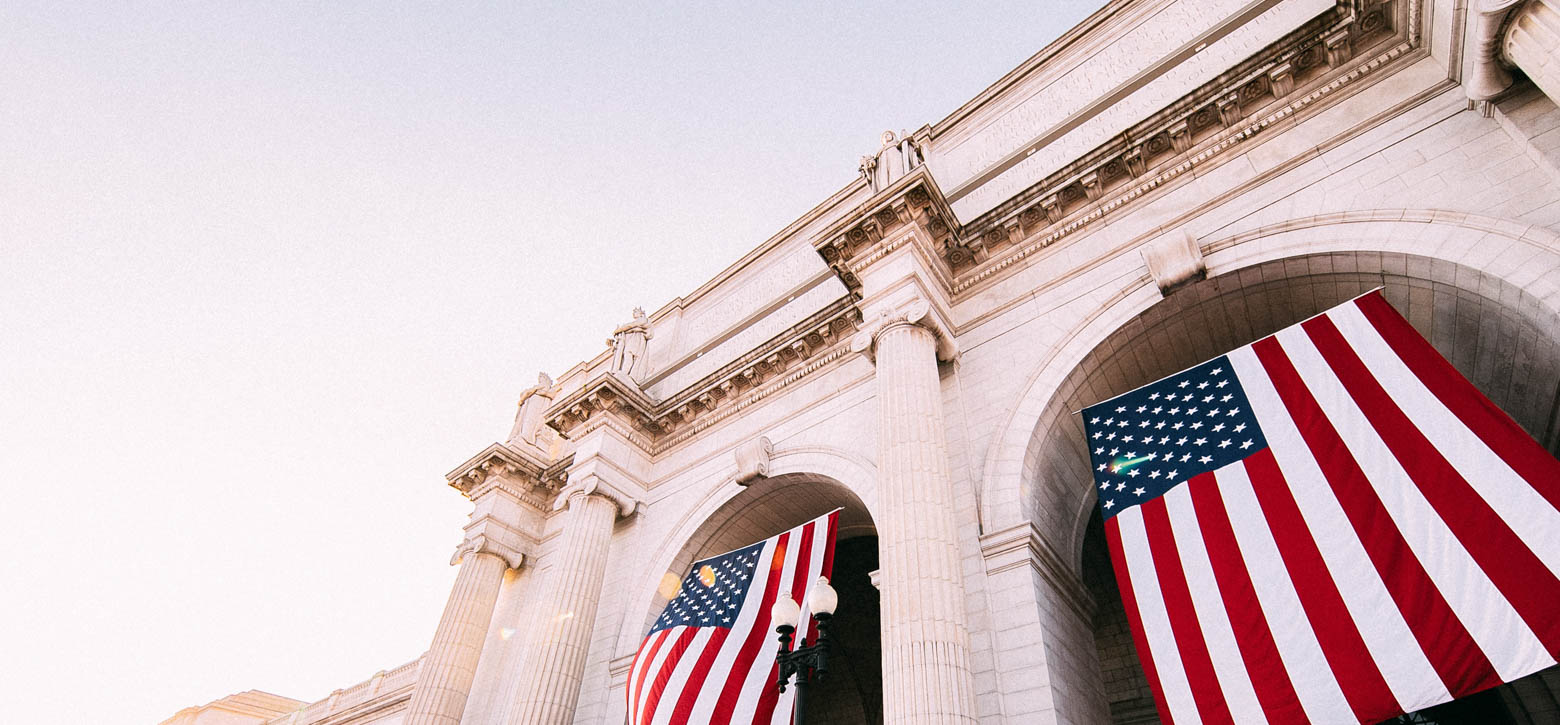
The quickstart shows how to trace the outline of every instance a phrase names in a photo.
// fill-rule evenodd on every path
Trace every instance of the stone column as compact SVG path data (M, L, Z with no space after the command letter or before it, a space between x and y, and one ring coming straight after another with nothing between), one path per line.
M884 723L894 725L905 723L975 723L975 713L963 584L954 510L955 503L947 457L937 361L938 343L923 301L910 304L909 311L884 317L853 346L875 352L877 391L879 408L878 491L882 516L878 524L881 565Z
M565 725L572 722L601 591L612 533L619 505L609 497L589 491L588 487L566 492L567 516L544 583L547 601L535 615L535 632L520 676L517 695L506 720L513 725Z
M428 652L425 656L410 701L406 723L410 725L459 725L465 708L504 574L509 565L501 555L481 549L481 540L466 543L456 554L460 559L460 569Z
M1507 60L1518 67L1553 101L1560 103L1560 0L1528 0L1508 21L1502 49Z

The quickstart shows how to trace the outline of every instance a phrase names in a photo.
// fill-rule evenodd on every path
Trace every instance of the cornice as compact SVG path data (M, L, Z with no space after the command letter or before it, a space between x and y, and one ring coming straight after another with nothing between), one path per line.
M1157 112L989 212L961 226L925 165L916 169L819 234L813 246L850 289L859 289L857 272L909 240L895 233L903 224L921 223L951 277L949 287L955 298L974 289L1029 256L1093 224L1224 155L1233 148L1301 112L1420 45L1421 0L1347 0L1224 74ZM1363 63L1354 60L1355 51L1378 47L1396 39Z
M858 272L910 241L912 233L904 233L907 225L919 226L930 242L936 255L943 260L972 258L978 252L966 247L954 215L926 165L922 164L888 186L819 234L812 243L815 249L846 286L854 292L861 288Z
M606 374L550 407L544 414L545 423L565 436L577 440L596 430L610 428L649 455L657 455L793 382L841 358L846 344L862 319L854 295L847 295L664 401L654 401L631 384Z
M1357 0L1349 7L1334 9L1127 131L965 226L961 233L988 254L988 261L956 267L955 295L966 293L1021 260L1083 229L1196 169L1221 158L1233 148L1335 95L1338 91L1419 46L1420 0L1386 3ZM1354 50L1380 46L1396 38L1368 60L1356 61Z
M583 436L587 429L594 430L604 426L614 427L639 446L647 442L644 434L634 432L634 427L643 427L654 415L656 403L642 392L636 384L610 372L600 374L572 393L557 402L543 413L545 423L566 437L576 439Z
M447 483L473 502L493 490L498 489L539 510L547 510L553 496L564 484L556 472L568 461L544 462L525 451L503 443L493 443L446 475Z

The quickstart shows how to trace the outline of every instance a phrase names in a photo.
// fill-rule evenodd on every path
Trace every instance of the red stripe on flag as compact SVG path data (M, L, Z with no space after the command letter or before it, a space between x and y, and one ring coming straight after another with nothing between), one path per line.
M1432 444L1383 389L1329 319L1323 316L1302 325L1327 363L1400 464L1474 560L1538 636L1551 654L1560 653L1560 618L1552 617L1554 602L1560 601L1560 582ZM1476 691L1501 682L1470 637L1461 645L1479 654L1479 663L1491 673L1464 673L1459 683ZM1457 652L1441 652L1425 647L1435 663L1439 656L1457 656ZM1441 674L1454 696L1464 694L1453 688L1447 672ZM1459 623L1456 631L1466 635Z
M1207 648L1207 644L1194 607L1163 497L1158 497L1141 505L1145 532L1169 620L1195 702L1202 721L1206 723L1234 723L1227 705Z
M776 598L790 537L788 532L778 537L769 566L764 598L757 612L751 629L732 665L732 672L738 675L729 677L721 691L711 717L711 722L729 723L745 679L740 675L750 671L770 632L770 609Z
M1243 660L1260 703L1271 723L1310 723L1278 651L1267 620L1250 579L1250 574L1240 550L1213 471L1193 477L1186 483L1214 573Z
M809 580L808 574L811 569L810 558L816 524L811 522L803 527L790 584L790 597L800 603L804 596ZM753 722L757 725L771 721L779 696L778 686L764 687L760 697ZM776 682L778 678L778 662L771 667L768 682ZM808 631L808 622L801 622L797 632L800 636Z
M766 640L769 629L769 610L775 599L786 556L790 535L789 531L778 537L769 566L764 599L755 617L753 625L732 666L732 673L742 673L750 670L760 649ZM737 702L743 683L742 676L730 676L722 689L712 716L712 722L729 722L733 709Z
M725 627L706 627L712 630L711 637L704 645L682 689L669 722L676 723L686 722L699 697L701 691L710 672L711 665L720 652L722 645L732 631Z
M1560 509L1560 462L1550 455L1509 416L1495 405L1464 378L1376 292L1357 299L1355 303L1385 341L1427 388L1491 450L1554 506Z
M631 680L630 705L630 712L633 722L640 722L639 707L642 697L646 672L651 665L657 652L668 637L669 630L658 630L652 637L646 639L637 658L638 663L637 672Z
M1422 650L1452 696L1460 697L1501 683L1498 673L1446 600L1408 544L1351 451L1281 348L1257 352L1276 390L1387 589ZM1301 325L1335 375L1354 398L1383 439L1420 434L1387 397L1324 314ZM1411 474L1414 462L1405 459L1405 454L1418 455L1390 445L1389 449ZM1395 427L1394 431L1383 428L1385 408L1389 406L1398 417L1386 424ZM1380 395L1362 399L1357 389L1369 384ZM1431 447L1427 454L1440 456Z
M840 512L836 511L828 515L827 524L827 530L831 533L826 538L826 542L823 559L821 563L821 569L818 575L829 578L833 582L832 567L837 537L837 519ZM808 636L807 641L808 646L816 644L817 633L815 628Z
M1113 568L1115 573L1122 602L1140 661L1164 725L1174 725L1169 708L1163 694L1158 675L1143 627L1141 618L1128 571L1128 564L1124 552L1117 522L1113 517L1106 521L1104 527L1111 558L1117 564Z
M679 633L672 642L667 656L658 671L651 673L653 679L646 694L642 711L642 723L649 723L676 667L678 662L690 646L700 628L688 627Z
M1401 709L1363 641L1294 499L1291 491L1270 449L1263 449L1243 461L1278 549L1325 657L1354 713L1361 722L1374 722L1400 714ZM1259 347L1266 342L1278 343L1270 338L1256 343Z

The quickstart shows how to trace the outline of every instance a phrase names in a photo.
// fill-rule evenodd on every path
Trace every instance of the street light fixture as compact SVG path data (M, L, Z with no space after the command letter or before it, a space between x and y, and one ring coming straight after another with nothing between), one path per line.
M838 596L825 577L819 577L812 588L808 601L812 617L817 620L817 639L814 645L791 648L793 636L800 623L801 608L788 594L782 593L772 606L771 619L779 636L780 646L776 658L779 665L778 683L779 691L783 693L791 676L796 675L793 725L804 725L806 696L810 680L814 674L821 681L828 671L828 658L832 645L829 635L830 621L838 603Z

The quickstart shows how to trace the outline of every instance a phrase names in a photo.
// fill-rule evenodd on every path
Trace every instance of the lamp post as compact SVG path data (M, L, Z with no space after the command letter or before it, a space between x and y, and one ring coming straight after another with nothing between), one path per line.
M827 577L819 577L809 596L809 608L817 623L818 636L815 645L790 647L800 619L800 607L788 594L782 593L771 608L771 620L776 626L780 644L776 658L779 666L778 683L779 691L783 693L791 676L796 675L796 693L793 712L793 725L804 725L805 719L806 695L811 677L815 674L821 682L828 670L828 658L832 645L829 635L830 621L838 603L837 593L829 586Z

